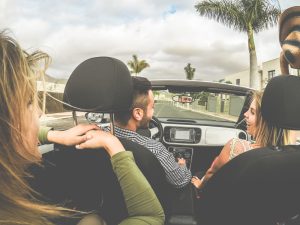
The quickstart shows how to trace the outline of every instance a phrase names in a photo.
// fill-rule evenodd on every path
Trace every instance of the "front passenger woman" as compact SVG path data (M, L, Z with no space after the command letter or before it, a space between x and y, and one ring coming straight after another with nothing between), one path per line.
M235 157L247 151L268 146L276 146L276 138L278 133L278 129L272 125L268 125L261 115L261 108L262 92L253 92L251 104L248 110L244 114L245 119L247 126L247 133L252 136L255 142L252 142L236 138L233 139L226 143L221 152L216 158L211 165L202 179L195 176L192 178L191 182L195 187L199 189L203 188L205 184L222 166ZM281 142L283 145L292 144L293 142L292 138L289 130L284 130Z

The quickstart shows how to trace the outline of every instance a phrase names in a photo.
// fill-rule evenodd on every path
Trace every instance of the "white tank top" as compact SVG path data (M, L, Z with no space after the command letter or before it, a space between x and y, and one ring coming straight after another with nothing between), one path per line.
M230 149L229 160L230 160L242 153L243 153L252 149L251 144L249 141L244 140L236 138L233 138L230 144Z

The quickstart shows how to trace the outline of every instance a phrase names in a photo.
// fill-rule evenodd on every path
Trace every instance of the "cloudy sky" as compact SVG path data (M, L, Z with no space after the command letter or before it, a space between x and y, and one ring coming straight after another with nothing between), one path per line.
M144 70L140 75L152 78L185 78L184 68L188 62L196 68L195 79L208 80L217 80L222 78L226 75L248 69L248 55L247 38L245 34L234 31L222 25L199 16L195 10L194 5L201 0L71 0L0 0L0 29L9 28L10 32L21 44L24 48L30 51L41 49L49 53L52 58L52 63L48 71L50 75L59 78L68 78L70 74L79 63L88 58L98 56L109 56L118 58L125 62L131 59L132 54L137 54L140 59L145 59L151 67ZM274 27L255 36L258 58L259 62L271 60L279 56L280 48L278 40L278 28ZM299 4L299 0L280 0L283 9Z

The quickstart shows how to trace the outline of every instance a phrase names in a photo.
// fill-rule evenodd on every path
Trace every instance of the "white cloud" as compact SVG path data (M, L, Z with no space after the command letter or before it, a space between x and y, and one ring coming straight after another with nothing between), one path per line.
M288 8L293 6L297 6L298 5L299 7L299 0L279 0L282 10L284 10Z
M5 0L0 3L0 28L10 27L16 37L25 48L42 48L52 56L53 62L48 73L54 76L66 78L80 62L90 57L103 55L116 57L126 62L131 58L132 54L137 54L140 58L145 59L150 63L151 67L144 70L141 74L152 78L185 78L183 67L189 62L196 68L196 79L217 80L228 74L245 70L248 66L248 51L246 35L231 30L222 25L199 16L194 8L196 1L168 0L133 0L119 1L115 0L89 1L76 0L60 1L56 0L50 1L39 1ZM278 42L277 27L255 36L258 58L261 62L278 57L280 50Z

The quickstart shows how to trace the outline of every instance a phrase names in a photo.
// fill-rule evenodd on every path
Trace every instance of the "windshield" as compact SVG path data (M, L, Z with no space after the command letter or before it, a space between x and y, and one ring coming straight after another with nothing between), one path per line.
M233 94L223 93L197 92L185 92L171 93L166 90L155 90L154 93L155 104L154 111L154 115L159 118L165 118L188 119L199 120L220 121L237 122L239 116L243 106L245 100L245 96L238 96Z

